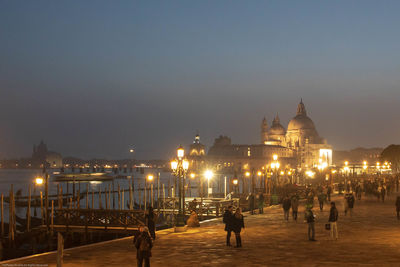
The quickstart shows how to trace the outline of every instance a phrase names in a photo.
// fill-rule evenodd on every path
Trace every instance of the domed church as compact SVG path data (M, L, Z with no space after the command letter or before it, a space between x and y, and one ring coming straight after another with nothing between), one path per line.
M286 129L281 123L278 113L274 118L270 127L265 116L261 124L261 142L258 144L236 144L232 142L230 137L222 135L215 139L214 143L210 148L206 156L200 160L205 164L218 170L229 170L236 171L246 169L260 169L264 166L272 161L274 155L278 156L280 161L285 168L301 168L303 171L312 168L322 165L326 167L332 165L332 149L323 138L320 137L312 120L307 116L307 112L302 99L297 108L297 113L289 122ZM191 147L191 156L197 161L198 149L193 150L194 144Z
M331 152L325 151L331 149L331 146L327 145L327 141L319 136L313 121L307 116L307 112L302 99L298 105L296 116L289 121L287 131L281 124L278 115L273 119L271 127L269 128L265 117L263 118L261 126L261 143L267 145L277 145L293 149L297 152L298 156L302 158L302 165L313 166L322 160L329 165L331 165ZM318 151L322 149L322 152ZM330 155L326 155L328 152Z

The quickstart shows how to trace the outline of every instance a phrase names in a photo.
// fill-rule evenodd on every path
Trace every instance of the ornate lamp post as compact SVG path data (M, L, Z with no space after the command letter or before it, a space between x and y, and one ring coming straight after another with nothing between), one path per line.
M171 162L171 168L173 172L173 173L177 178L179 181L179 206L176 224L177 227L184 227L185 225L185 195L184 190L185 178L187 171L189 167L189 163L188 161L184 159L184 150L182 146L180 146L177 150L177 159L176 159Z

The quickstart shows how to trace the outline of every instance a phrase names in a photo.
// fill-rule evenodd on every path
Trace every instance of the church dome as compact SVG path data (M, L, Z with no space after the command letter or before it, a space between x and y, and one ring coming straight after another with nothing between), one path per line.
M269 130L269 135L285 135L286 133L286 131L284 127L280 124L280 120L278 116L278 114L273 121L271 128Z
M302 101L301 101L299 105L298 104L297 115L289 122L288 127L288 131L297 130L304 130L308 129L311 130L315 130L315 126L312 120L307 116L305 107Z
M308 116L304 115L297 115L289 122L288 127L289 132L291 130L310 129L315 129L315 126L313 122Z

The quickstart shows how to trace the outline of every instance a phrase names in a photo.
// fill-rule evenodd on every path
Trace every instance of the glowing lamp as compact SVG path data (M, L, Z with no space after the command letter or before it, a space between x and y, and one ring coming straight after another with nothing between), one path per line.
M40 177L37 177L35 180L36 185L42 185L44 181L44 179Z
M147 176L147 180L151 182L152 180L153 182L154 176L151 174L150 174Z
M175 171L176 170L178 166L178 162L176 161L171 161L171 169Z
M189 166L189 162L187 160L183 160L182 165L183 168L186 172L188 170Z
M206 179L210 180L213 176L214 175L212 171L210 170L206 170L208 171L205 171L204 175Z
M181 159L184 157L184 150L182 146L180 146L177 150L177 156L180 160Z

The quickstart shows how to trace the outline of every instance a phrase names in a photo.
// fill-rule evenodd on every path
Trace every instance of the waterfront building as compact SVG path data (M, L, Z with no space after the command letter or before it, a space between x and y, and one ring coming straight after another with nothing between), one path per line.
M301 100L297 108L297 114L288 122L287 131L281 123L278 115L275 116L270 127L268 125L267 119L264 117L261 123L261 139L259 144L233 144L230 137L221 135L215 139L214 143L210 148L206 156L202 156L202 161L210 168L218 170L224 170L228 172L235 172L248 169L260 170L264 167L267 167L273 160L274 155L278 156L281 170L304 170L315 168L326 168L332 165L332 148L325 139L319 136L313 121L309 118L303 101ZM199 154L197 147L192 145L190 149L192 156ZM204 151L204 146L201 144L201 151ZM192 157L192 161L196 161L196 157Z
M34 145L33 149L32 158L32 162L33 166L39 167L43 167L44 162L46 165L46 167L55 168L59 168L63 166L62 158L61 154L60 154L56 152L50 151L47 149L47 145L42 141L41 141L38 146Z

